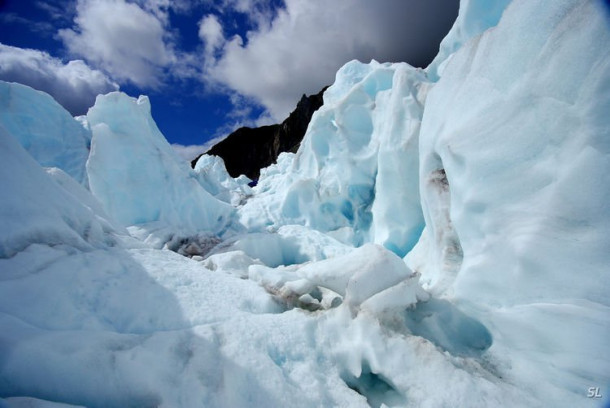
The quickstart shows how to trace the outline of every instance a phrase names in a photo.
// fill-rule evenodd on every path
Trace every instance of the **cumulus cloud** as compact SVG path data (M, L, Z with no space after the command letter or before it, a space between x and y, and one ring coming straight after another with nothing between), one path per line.
M98 94L103 94L119 89L118 85L109 79L106 75L99 71L91 68L81 60L70 61L66 64L44 52L31 49L24 49L0 44L0 79L11 82L18 82L48 93L52 96L73 115L78 115L86 113L87 109L93 105Z
M206 15L199 21L199 30L198 34L200 39L204 42L206 56L212 56L214 52L224 44L225 40L222 27L218 19L215 15Z
M166 2L162 0L150 2L144 8L136 3L131 3L124 0L78 0L73 28L59 30L58 34L71 54L81 57L91 64L106 71L116 80L127 81L144 88L155 88L161 84L164 71L175 59L166 25L167 15Z
M203 145L188 145L188 146L177 144L171 144L171 146L175 152L178 156L186 161L190 162L203 153L210 149L213 145L207 143Z
M232 131L241 126L235 127L228 127L224 128L222 132L220 132L205 143L200 145L183 145L176 143L172 143L171 146L176 153L180 157L186 161L190 162L200 155L208 151L215 145L225 139Z
M457 14L459 0L381 0L374 2L367 0L337 0L330 2L326 0L285 0L285 7L273 15L271 21L260 21L261 13L254 7L253 18L258 19L255 29L247 33L245 39L236 36L225 42L219 55L212 63L206 62L206 73L208 80L216 81L243 95L253 98L263 104L276 120L282 120L293 108L302 93L317 93L323 86L331 83L338 68L350 60L406 61L416 66L425 66L434 56L438 50L438 44L451 26ZM234 7L249 0L233 0Z

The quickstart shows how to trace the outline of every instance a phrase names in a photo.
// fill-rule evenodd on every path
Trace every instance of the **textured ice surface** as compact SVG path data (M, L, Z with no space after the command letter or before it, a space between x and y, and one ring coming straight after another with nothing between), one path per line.
M426 73L431 80L437 81L442 74L444 68L454 53L467 43L468 41L481 34L490 28L495 27L499 22L503 12L512 0L461 0L459 10L458 16L450 31L441 42L439 51L437 55L430 65L426 69Z
M437 296L444 296L463 306L488 327L495 340L487 353L513 369L502 370L502 375L549 405L575 406L588 403L582 398L589 383L610 384L610 355L603 339L610 338L610 303L606 294L610 285L608 270L610 191L607 176L610 169L608 126L610 103L610 30L600 2L578 1L533 2L515 1L507 8L498 26L465 44L446 65L441 79L428 95L420 138L420 188L427 233L408 257L410 266L422 274L422 283Z
M0 123L42 166L60 168L80 183L86 185L85 165L89 154L90 132L75 119L49 95L20 84L0 81Z

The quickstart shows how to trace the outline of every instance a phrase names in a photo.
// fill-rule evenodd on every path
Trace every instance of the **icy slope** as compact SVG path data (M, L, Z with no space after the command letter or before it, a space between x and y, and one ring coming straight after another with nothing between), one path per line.
M0 187L3 192L0 211L0 407L34 406L49 407L71 405L99 407L287 406L365 406L364 399L346 386L330 359L319 350L315 340L316 317L295 311L287 312L256 282L218 270L214 272L187 258L169 251L149 248L129 237L121 227L115 227L90 193L59 169L44 170L4 128L0 127Z
M223 159L221 157L204 154L199 157L193 169L197 175L197 180L204 189L218 199L234 206L238 206L244 203L248 197L252 195L252 191L248 184L252 181L243 175L237 178L231 177L225 167Z

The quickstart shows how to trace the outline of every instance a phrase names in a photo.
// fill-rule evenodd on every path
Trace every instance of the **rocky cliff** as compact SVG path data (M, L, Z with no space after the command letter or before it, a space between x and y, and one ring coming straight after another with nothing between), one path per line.
M243 127L236 130L225 139L214 146L205 154L218 156L223 159L227 170L233 178L243 174L253 180L257 180L261 169L275 163L279 153L290 151L295 152L299 146L314 112L322 106L325 87L317 94L309 96L303 95L293 112L281 124L277 124L255 128ZM199 157L198 157L191 162L193 168Z

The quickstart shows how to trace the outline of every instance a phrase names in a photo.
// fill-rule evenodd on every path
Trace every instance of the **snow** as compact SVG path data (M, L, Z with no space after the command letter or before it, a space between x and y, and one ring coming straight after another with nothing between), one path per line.
M99 97L87 116L70 120L47 96L13 84L2 84L0 115L0 407L247 406L429 407L462 406L595 407L607 405L610 382L608 274L610 145L608 140L610 97L610 32L599 2L523 0L488 2L463 0L458 18L433 64L425 71L402 64L348 62L325 93L325 104L314 116L298 153L281 154L276 164L262 171L258 186L250 190L245 179L231 179L220 159L203 155L193 171L177 157L152 121L149 100L115 93ZM91 153L73 161L62 153L91 131ZM602 394L601 399L587 398L591 386Z
M25 397L10 397L12 398L0 399L0 407L5 408L71 408L82 408L82 406L71 405L42 400L40 399Z
M296 225L287 225L274 232L249 233L235 236L226 240L211 253L215 254L238 250L243 252L252 258L257 259L267 266L274 267L285 265L301 264L306 262L322 260L350 252L352 248L320 232Z

